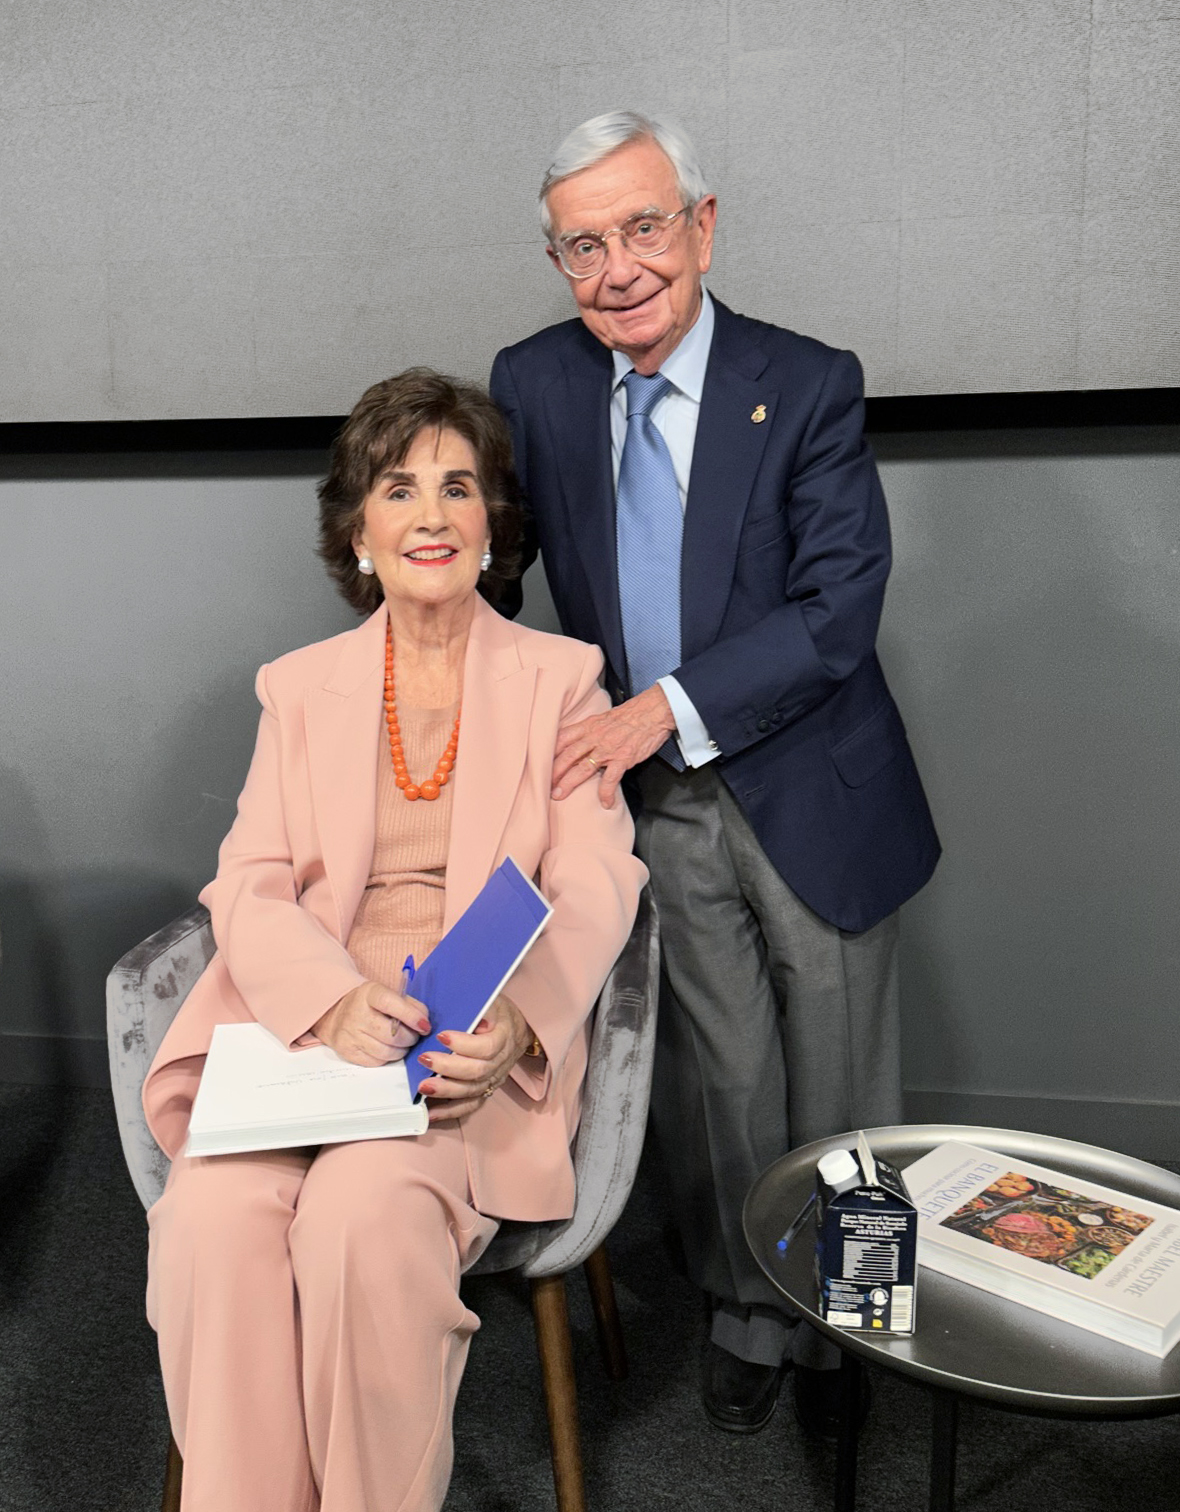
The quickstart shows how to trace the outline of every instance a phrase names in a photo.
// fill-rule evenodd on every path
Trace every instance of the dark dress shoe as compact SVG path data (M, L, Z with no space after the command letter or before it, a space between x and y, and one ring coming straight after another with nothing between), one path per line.
M840 1383L841 1373L839 1369L822 1370L796 1365L794 1369L794 1405L796 1418L804 1430L812 1436L834 1441L838 1438L840 1411ZM860 1388L857 1416L857 1429L863 1427L869 1408L869 1384L867 1374L862 1370L860 1374Z
M702 1360L702 1399L706 1415L714 1425L726 1431L742 1434L757 1433L770 1420L776 1406L783 1367L760 1365L741 1360L711 1341L706 1342Z

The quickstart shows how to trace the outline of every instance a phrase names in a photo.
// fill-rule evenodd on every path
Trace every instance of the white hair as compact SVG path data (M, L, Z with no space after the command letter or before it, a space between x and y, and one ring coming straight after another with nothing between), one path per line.
M635 111L617 110L594 117L573 129L561 143L544 177L539 194L541 226L547 239L552 240L553 228L546 197L556 184L576 173L595 165L621 146L633 141L651 139L662 149L672 164L681 196L687 205L694 205L710 192L693 145L682 129L663 118L645 116Z

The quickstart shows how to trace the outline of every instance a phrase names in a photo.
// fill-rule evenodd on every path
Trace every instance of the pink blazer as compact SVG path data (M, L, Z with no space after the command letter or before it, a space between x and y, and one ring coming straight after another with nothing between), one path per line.
M510 623L478 599L465 658L461 737L447 868L445 924L449 927L508 853L538 882L554 908L553 918L506 988L543 1044L546 1058L539 1072L521 1062L503 1086L461 1124L475 1206L488 1215L532 1221L569 1216L575 1191L569 1145L576 1127L588 1040L588 1014L633 922L646 870L632 853L633 825L624 804L604 812L592 781L558 804L548 798L558 729L610 705L598 682L603 659L595 647ZM149 1128L172 1159L181 1151L203 1062L216 1023L257 1019L290 1046L340 997L364 980L344 948L368 877L374 848L377 760L385 758L382 700L386 613L384 605L359 628L291 653L260 669L256 687L263 708L256 748L232 829L221 847L217 878L202 891L219 951L184 1003L158 1050L142 1092Z

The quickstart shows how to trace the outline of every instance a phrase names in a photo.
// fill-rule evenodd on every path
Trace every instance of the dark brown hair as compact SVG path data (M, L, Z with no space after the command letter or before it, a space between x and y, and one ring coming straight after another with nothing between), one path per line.
M469 442L475 457L478 483L487 512L492 564L479 578L478 589L494 605L508 582L519 575L521 524L520 490L512 462L511 436L503 416L484 390L475 385L417 366L374 385L364 393L332 444L329 474L317 487L320 510L319 553L344 597L361 615L374 612L385 596L378 577L360 574L352 539L362 525L364 501L383 471L401 465L419 432L428 429L451 430Z

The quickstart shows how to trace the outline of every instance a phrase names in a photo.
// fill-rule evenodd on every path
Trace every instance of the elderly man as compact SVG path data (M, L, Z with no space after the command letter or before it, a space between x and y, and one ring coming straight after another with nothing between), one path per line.
M754 1177L792 1144L900 1118L895 911L930 877L940 850L904 729L873 649L891 557L885 501L863 433L862 371L852 354L733 313L701 288L710 264L718 208L685 135L667 123L620 111L584 123L561 144L540 191L549 258L568 282L579 315L498 354L491 390L513 426L516 454L554 602L566 632L602 646L614 709L571 730L558 750L554 798L593 778L609 806L624 775L637 810L637 846L651 869L665 952L652 1114L690 1275L708 1297L712 1317L701 1368L704 1407L717 1427L753 1433L773 1412L784 1362L795 1356L796 1405L807 1427L829 1426L826 1363L793 1332L742 1238L741 1206Z

